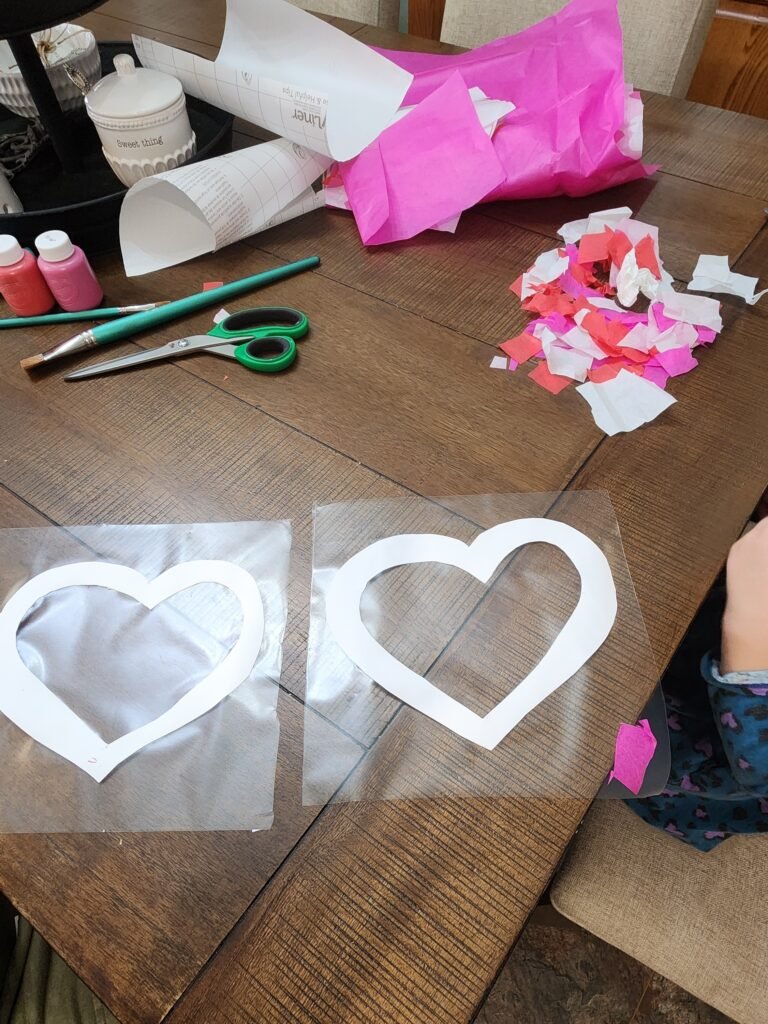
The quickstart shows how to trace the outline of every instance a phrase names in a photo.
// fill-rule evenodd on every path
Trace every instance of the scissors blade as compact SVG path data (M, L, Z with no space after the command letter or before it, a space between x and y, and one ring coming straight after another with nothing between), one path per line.
M75 371L65 376L64 380L77 380L117 371L135 366L185 355L211 346L212 338L208 335L201 335L182 338L160 347L135 353L127 356L106 361Z
M235 344L228 343L224 343L220 345L210 345L206 347L205 351L215 355L222 356L231 359L236 360L236 351L239 346Z

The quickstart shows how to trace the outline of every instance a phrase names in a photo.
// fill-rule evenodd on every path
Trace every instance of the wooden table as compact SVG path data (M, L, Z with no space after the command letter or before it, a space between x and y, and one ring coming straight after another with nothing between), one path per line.
M56 372L32 378L19 371L18 360L41 348L38 331L2 336L0 514L5 527L92 522L173 522L292 517L295 526L294 577L280 704L282 736L274 829L265 833L4 836L0 842L0 887L126 1024L153 1022L324 1022L458 1023L475 1013L587 809L587 799L459 799L302 809L299 797L302 693L312 504L361 497L603 488L611 495L656 659L665 665L768 480L768 312L725 300L725 331L694 373L670 384L679 402L650 427L608 440L595 428L584 402L571 390L554 398L525 379L487 370L496 343L522 329L526 318L510 300L506 285L554 240L556 226L591 209L626 204L661 229L663 255L674 276L687 280L699 252L728 253L740 271L764 275L768 269L768 132L763 121L652 95L646 106L647 158L664 166L654 178L593 197L487 206L464 216L456 237L431 234L403 246L364 250L347 215L323 210L173 270L126 282L117 255L97 263L109 297L126 303L173 296L318 251L322 268L270 290L269 299L306 309L314 328L296 371L268 382L205 357L73 387ZM135 29L204 53L213 54L221 33L222 8L144 0L114 0L84 20L103 38L125 38ZM617 668L600 693L611 711L631 720L648 696L648 687ZM584 736L596 782L610 764L612 738L598 709L591 708ZM366 42L417 47L422 43L346 22L340 25ZM172 325L135 345L159 344L179 331ZM202 313L186 330L204 330L211 316ZM52 328L42 343L64 336Z

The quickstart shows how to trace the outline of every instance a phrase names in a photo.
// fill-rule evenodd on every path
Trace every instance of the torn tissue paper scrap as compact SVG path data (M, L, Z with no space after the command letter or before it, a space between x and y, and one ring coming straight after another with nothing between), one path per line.
M615 745L614 766L609 775L608 781L615 779L636 795L640 792L649 765L657 748L657 742L647 719L642 719L637 725L621 724L616 737Z
M364 244L378 244L409 238L436 225L478 202L505 177L491 140L483 128L461 74L456 73L404 117L397 120L355 159L340 165L342 181Z
M676 400L652 382L622 368L617 376L602 383L588 382L577 387L576 391L589 403L597 426L610 436L620 432L627 432L653 420Z
M488 136L492 136L500 119L515 108L513 103L489 99L480 89L471 88L469 95L482 128ZM344 182L349 175L346 165L337 165L333 167L324 180L324 193L326 206L353 212ZM431 230L453 233L457 228L462 209L457 212L429 226ZM367 211L363 211L358 225L362 233L371 234L375 233L366 222ZM397 112L393 124L417 108L410 106L402 108ZM377 182L382 192L382 200L387 190L387 180L382 181L380 177ZM416 134L412 121L406 129L406 134L412 138ZM459 106L459 114L467 115L464 103ZM460 124L451 124L451 132L460 130ZM448 172L441 167L441 177L446 181ZM415 144L420 145L422 141L421 137L416 137ZM379 214L378 219L383 224L383 215ZM393 154L389 153L389 160L393 160ZM454 199L450 205L459 200ZM470 123L474 131L474 123Z
M699 291L728 294L743 298L748 304L753 305L768 293L768 288L756 293L758 278L740 274L730 270L728 256L700 255L693 273L693 278L687 286L689 291Z
M676 292L669 286L662 285L657 294L657 299L661 303L664 316L671 320L680 321L699 327L709 328L719 333L723 326L720 314L720 301L702 296L689 295Z
M226 22L220 52L214 62L152 40L133 35L134 46L143 65L169 73L180 80L186 92L316 152L343 161L362 151L389 123L402 102L412 76L349 35L284 0L227 0Z

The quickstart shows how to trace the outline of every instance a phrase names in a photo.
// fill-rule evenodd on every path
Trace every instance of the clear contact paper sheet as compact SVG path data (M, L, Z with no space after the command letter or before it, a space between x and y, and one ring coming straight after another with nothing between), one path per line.
M303 799L308 804L335 800L396 799L472 795L491 796L592 797L610 766L618 724L631 720L658 676L609 497L604 492L576 492L366 500L316 508L306 705ZM346 753L351 742L358 746L359 762L351 773ZM325 729L321 736L318 721L333 724L338 741Z
M279 732L277 706L291 533L286 521L138 526L113 525L0 531L0 752L4 768L3 798L0 802L0 830L9 832L262 829L271 827Z

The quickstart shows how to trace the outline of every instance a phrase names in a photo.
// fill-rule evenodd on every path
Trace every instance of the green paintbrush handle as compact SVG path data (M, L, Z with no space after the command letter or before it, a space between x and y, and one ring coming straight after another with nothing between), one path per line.
M130 315L108 323L96 325L91 331L95 343L99 345L109 344L179 317L190 314L208 306L216 305L247 292L284 279L319 265L320 259L314 256L183 298L148 311Z

